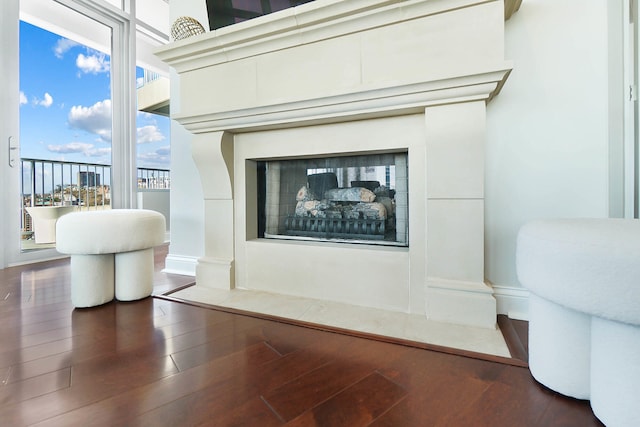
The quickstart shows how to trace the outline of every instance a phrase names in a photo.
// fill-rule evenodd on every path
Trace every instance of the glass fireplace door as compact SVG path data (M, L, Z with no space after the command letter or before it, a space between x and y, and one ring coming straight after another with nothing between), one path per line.
M408 212L407 153L389 153L352 156L266 161L258 162L259 213L258 218L261 237L270 238L331 241L408 246Z

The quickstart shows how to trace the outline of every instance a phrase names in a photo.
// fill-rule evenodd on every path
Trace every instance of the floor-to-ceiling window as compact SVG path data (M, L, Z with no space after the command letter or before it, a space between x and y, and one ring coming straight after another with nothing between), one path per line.
M111 174L112 116L110 59L111 29L78 13L73 20L85 23L93 28L90 39L66 30L66 37L21 19L20 26L20 136L21 248L24 251L55 247L55 221L60 215L76 210L111 209ZM53 26L42 21L43 26ZM32 19L26 13L24 19Z
M81 206L98 201L103 207L135 207L137 202L137 142L159 138L147 122L142 132L137 128L136 99L136 48L141 46L137 36L141 31L146 34L142 47L148 59L152 46L168 42L168 26L157 25L164 17L168 18L168 2L164 0L3 0L1 37L3 48L0 54L4 76L2 110L4 119L0 127L8 149L0 156L2 161L3 188L0 194L2 205L2 258L0 267L54 257L58 254L52 249L23 252L21 242L30 235L24 232L22 205L26 203ZM33 57L28 60L22 54L20 34L41 30L49 40L33 50ZM94 168L65 171L63 176L58 164L30 165L24 170L21 159L46 157L49 162L91 163ZM136 13L136 5L142 5L152 19L138 20ZM53 66L67 61L67 73L57 72ZM20 195L25 177L32 181L26 182L28 201ZM64 129L55 130L54 121L62 124ZM76 187L89 187L82 195ZM159 59L151 67L163 67Z

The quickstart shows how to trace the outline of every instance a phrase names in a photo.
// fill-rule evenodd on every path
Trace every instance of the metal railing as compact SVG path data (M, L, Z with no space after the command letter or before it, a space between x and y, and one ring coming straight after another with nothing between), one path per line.
M83 163L25 158L21 158L21 167L22 227L23 231L31 231L31 221L26 211L26 207L49 206L77 206L81 209L107 209L111 207L111 165ZM169 190L171 184L170 171L166 169L137 168L137 188L142 189L154 189Z
M156 72L150 71L145 69L144 71L143 69L143 77L137 83L137 88L143 87L147 84L164 77L164 76Z
M111 166L107 165L21 158L21 190L23 206L62 206L66 205L89 206L101 206L110 205Z
M170 177L170 171L165 169L137 168L137 184L138 188L151 189L170 189L171 180Z

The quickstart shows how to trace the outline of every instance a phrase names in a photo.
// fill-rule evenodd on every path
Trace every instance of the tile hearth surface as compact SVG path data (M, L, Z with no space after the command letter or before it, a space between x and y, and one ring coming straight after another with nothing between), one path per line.
M305 322L430 344L504 357L511 357L503 336L499 329L489 329L431 321L422 316L357 306L341 303L259 291L238 289L226 290L213 289L200 286L193 286L171 293L170 297L206 304L247 311Z

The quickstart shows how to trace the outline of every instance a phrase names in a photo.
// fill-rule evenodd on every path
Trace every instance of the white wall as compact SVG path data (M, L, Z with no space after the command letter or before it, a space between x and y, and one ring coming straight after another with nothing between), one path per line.
M519 285L515 270L515 248L517 232L521 225L530 219L548 217L605 217L609 215L609 150L610 146L609 99L608 2L604 0L524 0L520 9L506 24L505 43L505 58L513 60L514 69L501 92L488 106L486 176L486 254L485 277L494 285L498 299L498 311L521 318L526 317L526 292ZM203 203L199 179L189 149L191 137L181 126L172 123L172 240L166 266L188 266L203 254ZM171 21L182 15L192 16L208 27L205 2L201 0L184 0L171 3ZM179 100L172 96L172 113L179 112ZM172 95L177 93L177 80L175 72L172 76Z
M509 312L517 317L526 316L526 304L518 305L518 297L526 296L518 282L515 269L515 254L517 231L526 221L537 218L566 217L607 217L609 213L609 180L608 53L607 0L524 0L520 9L506 24L505 58L514 61L514 68L501 93L488 105L486 177L486 253L485 278L493 284L498 296L499 312ZM500 294L515 294L515 305L507 306L507 301L500 299Z
M204 200L201 184L197 170L191 154L191 145L192 135L176 122L171 121L171 172L172 176L171 205L171 241L164 271L195 276L197 259L204 254ZM208 20L205 0L183 0L178 2L172 2L170 9L170 21L172 25L179 16L190 16L201 22L204 27L208 29ZM180 112L179 87L179 80L176 73L172 70L170 75L171 81L171 113L176 114Z
M137 194L137 209L146 209L155 211L161 213L166 218L170 218L170 190L165 190L143 189L138 189ZM166 222L166 232L170 231L170 223Z

